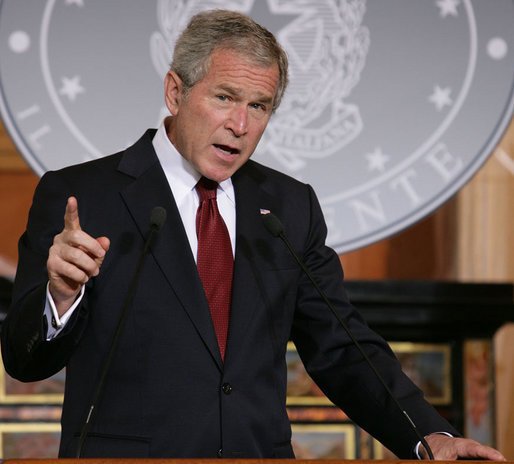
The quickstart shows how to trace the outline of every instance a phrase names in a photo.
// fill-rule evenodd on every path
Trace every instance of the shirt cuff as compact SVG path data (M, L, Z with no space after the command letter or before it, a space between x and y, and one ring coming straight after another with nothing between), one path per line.
M420 460L422 459L419 453L419 448L421 444L421 441L419 441L416 446L414 451L418 459ZM447 432L432 432L435 433L446 435L450 437L453 437L453 435ZM425 438L426 440L426 437Z
M80 292L72 306L68 310L66 313L59 317L54 301L49 290L49 281L46 288L46 300L44 314L46 316L48 323L48 327L46 339L48 341L56 337L62 330L82 300L85 290L85 286L82 286Z

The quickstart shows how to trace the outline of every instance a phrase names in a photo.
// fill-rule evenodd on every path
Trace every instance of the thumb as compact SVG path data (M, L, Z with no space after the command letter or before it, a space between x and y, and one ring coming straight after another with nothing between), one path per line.
M64 218L64 228L68 230L81 230L79 219L78 208L78 203L76 198L72 196L68 198Z

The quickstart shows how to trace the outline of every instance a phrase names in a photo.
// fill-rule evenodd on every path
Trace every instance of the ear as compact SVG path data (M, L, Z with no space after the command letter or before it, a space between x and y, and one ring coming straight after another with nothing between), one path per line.
M166 75L165 80L165 99L166 105L168 109L172 115L176 115L178 113L180 104L182 97L183 83L179 76L174 72L170 70Z

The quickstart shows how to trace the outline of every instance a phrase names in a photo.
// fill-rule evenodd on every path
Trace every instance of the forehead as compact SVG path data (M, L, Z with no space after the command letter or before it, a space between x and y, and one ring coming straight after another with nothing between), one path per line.
M240 53L226 49L220 49L213 52L211 56L210 63L206 76L200 81L208 85L224 87L225 86L234 87L234 90L250 92L257 92L265 94L273 98L277 90L279 78L279 71L276 63L271 66L263 66L255 63Z

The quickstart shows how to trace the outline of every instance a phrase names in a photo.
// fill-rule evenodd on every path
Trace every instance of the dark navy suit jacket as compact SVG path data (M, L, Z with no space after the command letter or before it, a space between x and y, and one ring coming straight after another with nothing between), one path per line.
M293 340L309 373L333 402L400 457L410 458L417 439L349 339L279 239L270 236L262 224L261 207L275 213L284 223L289 239L387 381L423 434L438 431L456 433L423 398L422 393L407 379L386 343L370 330L344 294L342 269L336 252L325 246L326 228L317 199L311 187L249 160L232 178L236 197L236 247L231 315L225 362L221 360L206 299L177 207L151 143L154 131L148 131L135 145L118 154L44 175L37 187L26 232L19 241L20 262L15 285L13 304L2 329L2 350L7 373L23 381L41 380L66 367L66 387L62 419L61 458L74 456L80 432L149 227L149 216L153 206L164 206L168 218L156 237L144 265L84 451L84 457L172 457L287 458L292 457L291 430L286 411L286 348L288 340ZM62 230L66 198L74 194L78 199L81 227L92 236L108 236L112 243L99 275L88 282L82 302L63 332L53 341L45 341L44 309L47 253L54 236Z

